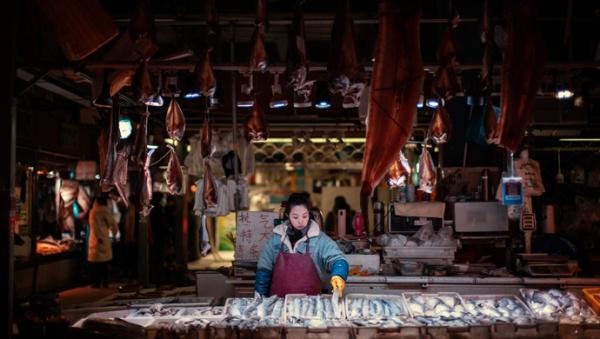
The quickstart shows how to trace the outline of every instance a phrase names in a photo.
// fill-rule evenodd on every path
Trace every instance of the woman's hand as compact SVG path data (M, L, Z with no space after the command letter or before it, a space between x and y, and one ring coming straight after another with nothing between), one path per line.
M343 291L345 286L345 281L339 276L332 276L330 281L334 294L337 288L340 299L343 295Z

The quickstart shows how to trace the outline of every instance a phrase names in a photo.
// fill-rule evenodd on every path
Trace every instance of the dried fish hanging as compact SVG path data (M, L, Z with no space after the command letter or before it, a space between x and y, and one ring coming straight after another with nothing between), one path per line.
M255 21L255 29L251 39L250 62L250 71L258 70L262 72L266 71L268 64L268 58L264 41L264 35L268 25L266 13L266 6L264 0L257 0L257 11Z
M169 151L169 158L167 167L166 178L167 187L170 194L175 195L180 195L183 187L183 173L175 150L172 146L168 145Z
M244 131L245 137L248 142L260 141L268 139L268 127L267 123L264 118L264 114L256 99L255 98L251 113L247 120L244 124Z
M133 163L141 167L144 166L147 154L147 138L148 120L150 115L147 106L145 113L143 113L139 123L138 122L135 138L132 155L131 160L132 158Z
M215 46L215 40L219 33L219 18L215 3L215 0L206 0L205 3L206 20L208 32L207 33L210 46Z
M451 131L451 127L450 118L448 113L444 106L440 106L434 110L432 119L429 130L429 133L431 137L436 144L443 144L447 142L450 136Z
M135 100L139 102L144 102L151 97L154 93L152 84L151 80L151 76L149 71L147 61L143 61L137 69L132 81L132 87Z
M137 0L136 5L130 19L130 24L128 32L122 34L118 40L108 52L103 56L102 61L107 62L146 62L158 51L159 47L156 43L154 33L154 18L146 0ZM136 73L136 69L122 69L114 73L111 80L110 93L114 95L119 92L122 87L132 85L134 77Z
M196 65L195 70L196 76L198 83L199 93L203 96L209 99L213 97L215 93L217 84L216 79L210 61L210 54L212 50L208 49L200 63ZM210 99L206 101L210 103Z
M210 120L210 116L208 108L204 116L204 120L202 129L201 144L200 142L201 148L201 153L203 158L209 157L212 152L211 150L212 144L211 146L212 136L212 130Z
M295 4L293 23L288 29L288 43L286 59L286 65L287 87L294 89L294 107L297 108L311 107L311 102L310 98L315 80L307 81L307 77L309 69L307 57L304 20L300 0Z
M460 17L454 5L452 0L449 0L449 16L447 29L440 45L437 51L437 56L440 66L437 71L433 85L434 92L445 101L451 100L459 90L459 86L455 69L454 69L457 64L456 55L456 42L454 32L460 21Z
M153 149L147 152L143 166L138 184L139 213L143 216L148 216L150 212L153 207L151 203L152 197L152 178L150 170L150 166L151 158L155 150Z
M100 155L100 163L105 165L101 167L101 178L100 182L102 191L107 193L113 189L113 184L112 179L117 157L117 146L120 140L119 133L119 127L118 127L120 111L119 100L118 96L114 96L112 99L113 105L109 118L108 128L108 132L101 133L100 137L98 140L99 148L102 153Z
M419 185L418 190L431 194L434 190L436 186L437 180L437 176L436 169L431 156L427 148L427 140L425 140L423 146L422 152L419 158Z
M411 176L410 172L410 165L407 159L404 155L400 150L398 158L393 162L388 171L387 182L390 188L395 188L402 187L406 186L409 181Z
M343 96L343 108L354 108L359 106L362 92L365 86L365 73L358 54L358 49L355 43L353 21L349 0L339 0L338 6L332 30L331 47L329 60L327 68L330 76L330 89L331 93L338 93Z
M169 137L175 141L181 141L184 135L185 129L185 117L174 95L172 95L170 104L167 111L165 126Z

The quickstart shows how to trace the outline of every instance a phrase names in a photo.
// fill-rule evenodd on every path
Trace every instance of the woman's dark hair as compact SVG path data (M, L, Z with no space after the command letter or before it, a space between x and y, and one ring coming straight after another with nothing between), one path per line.
M311 206L310 202L307 198L306 194L300 193L292 193L288 198L286 207L285 212L285 218L288 219L292 208L296 206L304 206L310 213ZM309 213L309 219L313 219L312 215L313 214Z
M100 205L106 206L107 204L107 195L103 193L96 197L96 202Z

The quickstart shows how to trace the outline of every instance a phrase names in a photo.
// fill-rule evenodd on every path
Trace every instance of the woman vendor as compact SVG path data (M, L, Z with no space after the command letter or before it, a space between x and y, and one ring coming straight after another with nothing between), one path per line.
M323 282L327 281L328 273L330 277L329 281L333 291L338 291L341 298L348 273L348 263L335 242L319 229L319 225L311 218L309 202L304 195L297 193L292 193L288 199L286 210L287 222L274 227L274 233L266 243L259 258L256 276L255 289L256 293L262 296L275 295L283 297L287 294L301 294L316 295L321 293Z

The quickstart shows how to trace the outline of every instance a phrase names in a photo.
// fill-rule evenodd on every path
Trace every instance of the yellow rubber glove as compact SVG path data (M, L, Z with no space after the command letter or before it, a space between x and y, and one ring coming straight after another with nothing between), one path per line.
M342 296L343 298L343 292L345 285L345 281L339 276L333 276L330 281L333 291L335 292L336 288L339 292L340 299Z

